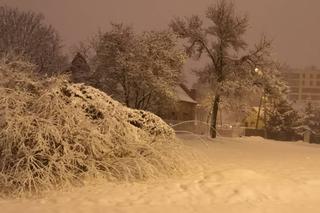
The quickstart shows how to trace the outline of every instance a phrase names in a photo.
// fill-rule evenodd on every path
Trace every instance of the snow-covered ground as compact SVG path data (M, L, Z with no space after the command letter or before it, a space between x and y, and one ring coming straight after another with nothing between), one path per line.
M195 150L203 157L187 176L142 183L131 183L121 184L100 182L93 185L77 188L69 192L58 192L52 193L44 198L29 200L0 200L0 213L14 213L18 212L31 213L97 213L101 212L134 213L176 213L180 212L187 213L196 212L203 213L208 212L230 213L234 212L241 213L255 212L262 213L299 213L304 212L309 213L320 212L320 146L301 143L292 143L269 141L257 137L233 139L227 138L220 138L212 142L203 143L200 139L189 135L181 136L189 149Z

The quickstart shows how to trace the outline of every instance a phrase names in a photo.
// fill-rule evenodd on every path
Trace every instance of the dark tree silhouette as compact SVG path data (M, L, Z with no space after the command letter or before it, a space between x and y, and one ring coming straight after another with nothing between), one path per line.
M32 63L36 65L39 72L44 72L48 73L60 71L65 64L66 58L61 53L61 43L57 32L53 27L44 23L44 16L38 13L22 11L18 9L5 6L0 6L0 55L16 55L21 56L28 60Z

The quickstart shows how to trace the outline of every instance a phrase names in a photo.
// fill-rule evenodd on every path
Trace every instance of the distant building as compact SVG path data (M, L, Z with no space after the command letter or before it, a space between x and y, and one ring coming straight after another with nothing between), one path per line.
M196 118L196 112L197 102L195 99L195 90L189 90L185 85L181 84L175 88L175 94L177 98L177 104L170 110L165 113L162 117L166 120L176 123L176 122L185 121L195 120Z
M289 100L291 100L296 108L304 108L305 104L309 102L317 104L320 104L320 70L313 68L309 68L307 69L292 69L288 70L283 73L283 79L288 83L289 89Z
M72 81L76 83L83 83L88 81L91 73L90 67L87 62L85 58L79 53L77 53L71 63L71 67L69 68L71 76Z

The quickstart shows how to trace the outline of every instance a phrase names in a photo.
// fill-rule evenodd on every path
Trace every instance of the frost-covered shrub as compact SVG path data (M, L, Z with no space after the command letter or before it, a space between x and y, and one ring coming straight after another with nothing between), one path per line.
M86 178L102 176L110 180L136 180L149 178L181 172L182 164L178 153L179 145L174 139L174 133L171 128L155 115L147 112L132 110L123 106L104 93L91 87L80 84L70 84L62 78L52 78L48 80L42 80L32 73L32 65L22 62L10 62L3 60L0 63L0 185L0 194L17 195L45 190L63 186L67 184L75 184L80 183Z
M281 140L291 141L292 140L297 140L299 137L297 130L298 126L300 126L300 118L298 112L292 108L292 107L288 102L287 100L283 99L284 100L280 100L274 104L274 109L270 110L268 113L268 118L266 124L266 128L268 137L272 139Z
M152 113L141 110L129 110L127 114L127 121L131 124L138 128L139 128L147 132L151 135L153 136L170 138L174 139L175 135L175 133L173 129L165 122L160 118Z
M312 103L308 103L306 107L305 111L303 115L302 120L304 127L309 130L314 134L320 134L320 108L311 104Z

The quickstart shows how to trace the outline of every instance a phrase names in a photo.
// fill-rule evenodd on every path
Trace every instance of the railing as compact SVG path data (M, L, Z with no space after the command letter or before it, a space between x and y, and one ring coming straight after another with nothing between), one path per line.
M210 130L212 129L208 123L196 120L182 121L172 120L168 120L166 121L176 132L177 133L187 133L197 135L201 135L206 137L210 137ZM217 134L218 137L237 137L244 136L245 131L244 130L245 128L240 127L237 127L233 128L222 128L214 129L214 130Z

